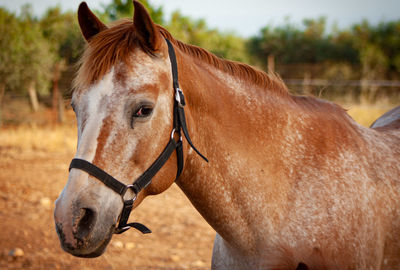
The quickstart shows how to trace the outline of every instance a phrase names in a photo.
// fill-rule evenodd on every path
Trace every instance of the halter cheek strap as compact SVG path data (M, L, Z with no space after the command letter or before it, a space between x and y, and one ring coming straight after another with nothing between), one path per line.
M73 168L82 170L101 181L108 187L120 195L123 201L123 208L119 220L119 224L113 233L120 234L131 228L135 228L144 234L152 232L145 225L138 223L127 223L135 200L136 200L138 193L149 185L156 174L163 166L175 150L177 155L177 169L176 180L180 175L183 169L184 163L183 149L181 131L190 145L207 163L208 159L195 148L190 138L187 127L184 109L185 103L185 99L182 91L179 87L177 63L174 49L170 41L166 38L171 65L173 81L173 86L175 91L173 128L170 140L162 152L149 168L130 185L126 185L113 177L95 165L83 159L73 159L70 164L69 171ZM128 189L132 190L134 196L130 199L125 199L125 195ZM176 141L174 137L176 132L180 138Z

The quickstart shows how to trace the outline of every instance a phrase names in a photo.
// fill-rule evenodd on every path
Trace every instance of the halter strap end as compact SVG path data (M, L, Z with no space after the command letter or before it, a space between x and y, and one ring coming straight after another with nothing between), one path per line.
M148 234L153 232L146 226L140 223L134 222L133 223L129 223L122 227L119 227L115 229L114 234L121 234L130 229L131 228L133 228L139 231L143 234Z

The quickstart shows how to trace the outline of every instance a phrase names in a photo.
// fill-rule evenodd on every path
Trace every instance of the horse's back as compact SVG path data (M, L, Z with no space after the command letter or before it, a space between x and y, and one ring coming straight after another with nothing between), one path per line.
M400 106L398 106L387 112L377 119L370 127L376 129L400 129Z

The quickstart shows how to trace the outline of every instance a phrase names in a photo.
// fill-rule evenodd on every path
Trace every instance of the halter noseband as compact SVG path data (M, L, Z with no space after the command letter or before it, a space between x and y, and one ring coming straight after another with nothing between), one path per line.
M70 162L69 171L73 168L80 169L86 172L100 181L120 195L123 201L123 208L119 220L118 226L113 233L120 234L131 228L135 228L144 234L152 232L145 225L138 223L127 223L135 200L136 200L138 193L149 185L156 174L163 166L175 150L177 155L177 169L176 180L180 175L183 169L184 164L182 140L181 131L185 137L189 144L204 160L208 162L207 158L198 151L194 146L190 138L187 128L184 109L185 103L185 99L182 90L179 88L177 64L175 51L170 41L166 39L172 69L173 85L175 91L173 127L170 140L162 152L149 168L130 185L126 185L113 177L95 165L85 160L76 158ZM130 188L134 194L133 198L125 200L124 196ZM180 138L176 141L174 137L176 132Z

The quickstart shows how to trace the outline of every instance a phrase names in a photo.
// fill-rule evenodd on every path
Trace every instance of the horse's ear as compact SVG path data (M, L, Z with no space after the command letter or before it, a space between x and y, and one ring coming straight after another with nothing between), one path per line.
M133 0L134 8L134 13L133 22L135 30L140 41L144 46L152 51L156 51L160 48L161 42L161 36L158 29L152 20L149 14L143 5L139 1Z
M91 11L87 5L86 2L82 2L79 7L78 12L78 19L82 34L83 34L84 38L88 41L94 36L107 28Z

